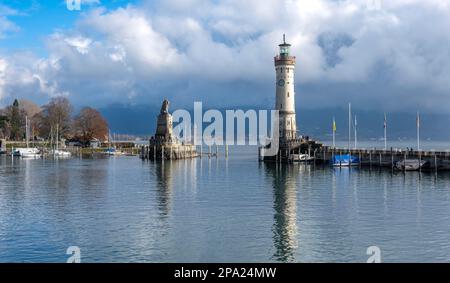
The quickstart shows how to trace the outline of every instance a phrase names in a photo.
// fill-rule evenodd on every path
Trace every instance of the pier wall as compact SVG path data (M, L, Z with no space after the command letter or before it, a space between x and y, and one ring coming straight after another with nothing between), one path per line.
M197 153L195 145L171 144L164 145L147 145L141 146L140 151L140 158L144 160L176 160L181 159L194 158L198 157L198 153Z

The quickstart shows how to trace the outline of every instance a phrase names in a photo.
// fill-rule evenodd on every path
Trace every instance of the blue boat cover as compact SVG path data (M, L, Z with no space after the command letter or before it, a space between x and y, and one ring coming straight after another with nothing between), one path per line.
M355 164L359 163L359 158L354 156L352 156L349 154L345 154L341 155L335 155L332 160L333 165L334 164L347 163Z

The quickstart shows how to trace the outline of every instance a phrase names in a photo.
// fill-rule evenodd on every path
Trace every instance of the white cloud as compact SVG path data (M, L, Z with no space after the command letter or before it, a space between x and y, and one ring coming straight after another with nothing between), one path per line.
M19 14L15 10L8 7L4 5L0 4L0 40L4 39L10 33L19 31L19 27L10 20L9 21L8 17L11 16Z
M84 14L73 28L50 35L47 42L49 57L19 64L12 58L6 58L11 66L3 73L22 67L29 80L22 78L22 82L36 87L49 95L64 94L82 102L113 102L125 99L155 101L164 96L176 97L188 101L201 98L218 103L230 103L255 104L273 100L273 59L282 34L286 32L288 41L293 44L292 53L297 56L297 88L298 100L313 106L341 103L351 100L368 107L406 107L412 109L421 105L444 111L450 106L450 23L450 5L448 1L431 0L427 1L409 0L381 1L379 5L366 0L344 1L318 0L290 0L242 1L236 0L218 1L196 0L182 1L144 1L140 7L130 6L112 11L94 9ZM11 81L3 79L3 97L13 95Z

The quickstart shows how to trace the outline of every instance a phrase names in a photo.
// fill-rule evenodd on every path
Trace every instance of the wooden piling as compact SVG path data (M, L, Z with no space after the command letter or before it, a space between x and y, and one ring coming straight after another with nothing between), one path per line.
M435 172L437 173L438 168L437 165L437 157L435 152L434 154L434 162Z

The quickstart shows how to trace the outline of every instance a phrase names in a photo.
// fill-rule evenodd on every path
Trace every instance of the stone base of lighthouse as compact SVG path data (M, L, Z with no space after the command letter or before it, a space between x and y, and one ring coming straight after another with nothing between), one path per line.
M312 157L314 157L314 153L320 148L324 145L312 140L300 138L289 140L284 142L280 141L279 148L276 152L278 152L274 155L269 155L268 152L271 145L269 144L268 146L259 148L259 160L263 162L291 163L302 161L298 159L301 154L307 154Z

